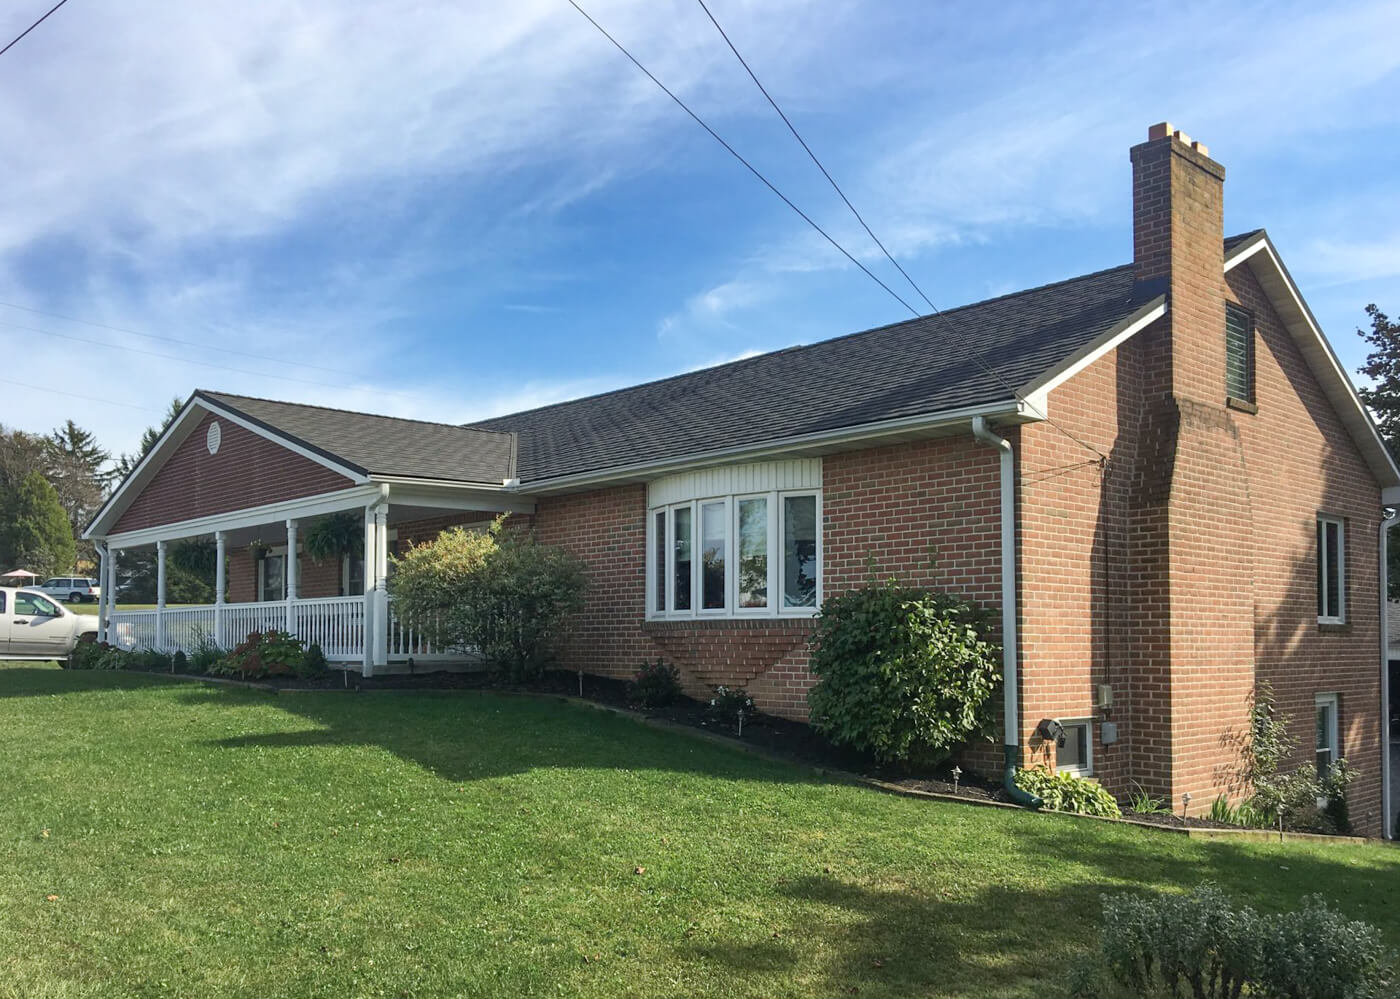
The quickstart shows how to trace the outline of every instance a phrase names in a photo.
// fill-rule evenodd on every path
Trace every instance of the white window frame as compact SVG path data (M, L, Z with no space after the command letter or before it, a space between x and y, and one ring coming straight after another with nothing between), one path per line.
M1337 562L1337 606L1335 615L1319 613L1317 619L1319 624L1344 624L1346 620L1346 542L1345 523L1342 517L1319 514L1316 520L1318 530L1314 533L1320 534L1317 553L1317 569L1319 576L1319 590L1325 604L1330 567L1327 560L1326 525L1335 525L1337 529Z
M1060 719L1061 726L1066 730L1066 737L1068 741L1068 730L1075 727L1083 727L1085 731L1085 758L1082 765L1076 766L1060 765L1058 747L1056 747L1056 759L1055 768L1057 773L1061 772L1083 777L1091 776L1094 772L1093 718Z
M1331 755L1329 766L1334 765L1342 756L1340 749L1339 708L1339 699L1337 693L1320 693L1315 696L1315 702L1314 723L1317 710L1327 708L1329 712L1327 739L1329 743L1328 751ZM1320 748L1316 744L1316 734L1314 731L1314 761Z
M706 496L647 508L645 573L646 583L646 615L652 620L787 618L808 618L817 615L823 599L823 517L822 492L819 487ZM782 539L785 533L785 498L814 496L815 504L817 577L815 605L808 607L784 607L782 586L785 561L782 557ZM738 608L738 533L739 500L762 498L767 501L768 551L768 606L761 608ZM703 609L702 532L702 507L717 502L725 503L725 607L721 609ZM675 601L675 577L674 512L678 509L689 509L691 513L691 607L686 610L667 610ZM657 544L664 545L665 565L665 606L656 607L655 558ZM656 519L659 512L665 513L663 537L658 538Z

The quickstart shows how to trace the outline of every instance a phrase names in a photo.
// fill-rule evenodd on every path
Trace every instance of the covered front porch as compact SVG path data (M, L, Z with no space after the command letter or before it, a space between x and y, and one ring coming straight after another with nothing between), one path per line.
M320 648L331 665L372 675L435 668L466 668L479 662L469 651L435 647L429 636L399 620L388 592L392 555L451 526L486 526L497 513L528 514L534 506L526 499L443 484L394 485L380 484L96 539L100 562L99 638L121 648L193 653L205 646L231 649L253 632L284 631ZM212 541L214 549L213 603L170 605L166 599L171 547L182 541ZM140 551L155 556L156 607L136 610L117 609L121 561ZM363 542L315 559L307 552L306 537L325 519L353 517Z

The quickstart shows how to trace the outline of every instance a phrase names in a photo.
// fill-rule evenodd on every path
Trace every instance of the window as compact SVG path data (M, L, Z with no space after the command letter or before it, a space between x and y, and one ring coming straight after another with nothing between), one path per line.
M648 612L655 617L709 617L811 615L820 603L820 496L813 490L705 497L651 509L648 526Z
M1226 309L1225 344L1226 348L1226 391L1227 397L1246 402L1254 403L1254 320L1251 312L1227 302Z
M362 596L365 592L365 563L363 558L347 554L342 558L342 596Z
M1338 518L1319 516L1317 520L1318 610L1318 621L1322 623L1339 624L1345 622L1345 547L1344 522Z
M258 571L258 600L263 601L280 601L285 599L285 554L266 554L259 560Z
M56 606L45 598L36 594L18 591L15 595L14 613L16 617L23 615L34 617L59 617L60 613Z
M1092 751L1091 724L1090 720L1062 721L1064 732L1064 745L1056 748L1056 770L1082 776L1092 774Z
M1319 777L1325 776L1340 757L1338 733L1338 699L1336 693L1318 694L1315 699L1316 729L1316 766Z

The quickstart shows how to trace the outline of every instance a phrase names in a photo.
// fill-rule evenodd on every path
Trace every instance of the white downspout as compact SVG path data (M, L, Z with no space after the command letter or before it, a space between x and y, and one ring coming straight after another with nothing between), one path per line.
M1002 631L1004 702L1003 717L1004 741L1004 787L1014 802L1034 808L1042 807L1043 800L1016 787L1014 776L1022 761L1020 741L1020 721L1018 697L1018 653L1015 512L1015 478L1014 455L1010 442L992 432L981 415L972 419L972 433L981 442L998 449L1000 462L1000 536L1002 595Z
M108 642L108 637L107 633L110 614L108 607L109 594L107 582L107 571L108 547L104 541L94 540L94 548L99 558L98 578L99 582L98 617L98 633L97 638L99 642Z
M1390 718L1388 604L1388 531L1400 521L1400 513L1392 510L1387 518L1383 512L1379 530L1379 593L1380 615L1379 623L1380 645L1380 711L1382 798L1382 834L1385 839L1393 838L1395 819L1392 802L1392 784L1390 734Z

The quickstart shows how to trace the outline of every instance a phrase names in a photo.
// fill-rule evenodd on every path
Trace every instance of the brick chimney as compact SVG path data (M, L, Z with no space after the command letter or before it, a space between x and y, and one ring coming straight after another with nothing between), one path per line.
M1132 148L1135 293L1141 300L1167 295L1167 314L1132 342L1122 359L1137 375L1135 453L1115 471L1128 486L1124 525L1128 574L1125 667L1132 688L1125 737L1135 778L1181 807L1183 793L1190 793L1193 812L1207 810L1217 794L1233 790L1217 766L1223 742L1248 730L1247 704L1254 685L1254 612L1251 501L1235 415L1225 404L1225 280L1223 270L1223 167L1208 156L1205 146L1163 122L1150 128L1147 141Z
M1132 148L1134 264L1138 296L1145 300L1166 291L1171 303L1171 352L1162 359L1170 392L1178 397L1211 402L1223 402L1224 356L1223 197L1224 167L1210 158L1206 147L1164 121L1149 128L1147 141Z

